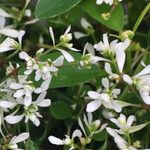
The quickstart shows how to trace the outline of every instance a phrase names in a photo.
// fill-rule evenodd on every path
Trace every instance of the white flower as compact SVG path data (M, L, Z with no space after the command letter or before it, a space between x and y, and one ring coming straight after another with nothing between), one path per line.
M130 44L130 41L128 39L123 42L119 42L118 44L118 40L115 40L110 43L109 42L107 34L108 33L104 34L103 35L103 41L101 41L97 44L94 45L94 47L96 50L101 52L101 54L103 54L107 56L114 56L112 57L116 56L116 58L119 70L120 70L121 73L122 71L122 66L124 66L125 58L125 51ZM119 63L120 60L120 65Z
M132 77L128 76L129 75L124 76L124 80L130 85L134 84L138 90L141 97L146 104L150 105L150 94L149 96L150 90L150 65L147 66L141 71L137 74Z
M103 124L100 128L100 124L101 122L102 121L98 120L93 121L93 117L92 113L87 113L87 118L85 114L84 116L84 120L83 118L84 124L82 122L80 118L78 119L78 123L80 127L85 135L87 137L87 133L85 129L88 128L89 133L90 135L88 137L91 137L92 139L93 134L96 134L100 132L105 128L107 124ZM84 125L85 123L86 127L84 127Z
M67 134L66 137L66 138L62 140L53 136L52 135L48 137L49 141L53 144L58 145L69 145L70 147L70 149L68 150L74 150L72 149L76 148L76 144L74 142L74 138L77 137L81 140L82 138L82 134L80 130L76 129L72 134L72 135L71 139Z
M29 106L31 104L32 100L32 94L35 89L35 87L33 85L32 81L26 81L27 77L28 76L24 76L24 77L19 78L19 83L14 82L10 83L9 88L15 91L14 95L13 93L13 97L15 97L19 102L20 98L23 98L24 102L24 105Z
M87 33L77 32L78 31L74 32L74 36L77 40L78 39L85 37L89 35L88 31L89 29L93 30L93 28L91 24L84 18L82 18L81 21L81 26L85 29Z
M107 78L103 78L102 80L102 84L105 88L101 93L93 91L89 91L88 94L88 96L92 99L93 99L95 100L89 103L88 104L86 110L88 112L92 112L96 110L103 104L104 107L108 109L113 109L117 112L121 112L122 108L121 105L120 105L113 99L116 99L118 94L120 94L120 89L111 89L111 86L108 79Z
M113 111L104 109L102 112L102 115L107 119L109 119L115 117L115 115L116 115Z
M139 91L140 95L145 103L149 105L150 105L150 94L149 96L150 90L150 65L147 66L140 72L136 75L132 77L133 81L133 84L136 85L136 86Z
M6 69L6 75L7 75L11 74L14 70L19 68L20 65L18 64L16 64L16 67L13 66L11 62L9 62L9 65Z
M5 26L6 20L6 18L12 18L12 16L6 12L6 11L1 8L0 9L0 34L14 38L17 38L19 33L17 30L13 29L11 29L11 26Z
M122 114L121 113L118 119L112 118L109 120L116 124L119 128L121 133L128 132L129 129L133 123L136 119L135 116L131 115L127 118L129 119L126 119L126 116Z
M120 80L120 76L117 74L112 72L112 70L110 64L106 62L105 64L105 68L104 66L106 72L109 74L109 79L112 80L116 80L117 84Z
M114 0L97 0L96 3L98 5L102 5L100 4L105 3L111 5L113 4ZM123 0L118 0L120 2Z
M38 96L37 100L33 102L28 106L24 106L24 113L21 115L9 115L5 117L5 119L8 123L13 124L15 124L19 122L25 117L25 122L29 122L27 121L30 120L37 126L41 125L40 124L40 122L38 118L38 117L42 118L43 117L39 114L38 109L38 107L47 107L51 105L51 100L49 99L45 99L45 97L47 93L45 92L42 93ZM20 100L20 104L24 105L22 100L22 103Z
M120 150L138 150L136 148L131 145L120 136L116 130L108 127L106 129L109 134L113 137L115 142Z
M54 47L63 54L63 55L68 62L74 62L74 59L71 54L61 48L62 47L68 48L69 49L73 51L80 51L78 50L74 48L73 49L73 45L72 43L68 43L72 40L72 35L73 34L69 33L71 29L71 26L69 26L66 30L64 34L60 36L60 41L59 45L60 45L57 49L57 45L54 44L56 44L54 34L52 27L49 27L49 31L53 44Z
M23 31L19 31L17 38L18 36L18 42L13 39L8 37L9 38L5 38L7 39L3 41L4 42L0 44L0 53L3 52L4 52L17 49L20 50L22 47L22 37L24 36L25 32L26 31L21 30Z
M82 57L80 63L80 64L82 67L86 66L84 67L89 67L90 69L91 65L92 64L97 64L97 62L102 61L110 61L101 57L95 56L95 52L93 46L91 44L87 43L86 44L84 48ZM86 54L86 51L88 51L88 54Z
M27 138L28 140L29 135L30 134L26 132L24 133L19 134L21 135L15 136L11 139L7 145L7 148L13 150L22 150L20 149L19 149L17 144L26 140Z
M125 115L121 114L120 115L118 119L112 118L109 120L111 121L118 126L119 130L118 129L118 133L128 135L130 133L136 132L136 131L140 130L145 127L148 123L140 124L141 125L132 126L133 123L136 119L134 115L130 115L127 119Z
M63 66L64 58L65 57L61 56L56 59L57 60L51 61L51 59L49 59L43 62L39 61L38 58L33 58L29 56L26 52L21 52L19 55L21 59L23 59L27 62L27 66L26 69L27 69L24 73L25 75L29 75L30 74L34 71L35 71L35 78L34 76L35 81L39 81L40 79L44 80L39 88L35 89L36 94L37 93L40 93L46 91L49 87L49 85L53 76L53 75L57 75L57 73L59 69L59 67ZM40 55L43 51L43 49L41 49L36 53L36 57L38 57L38 55Z
M116 59L118 68L120 73L123 73L123 68L125 63L126 57L125 51L129 46L131 41L127 39L123 42L119 42L116 46Z
M34 59L27 54L27 53L23 51L24 52L19 53L20 60L21 59L22 59L26 61L27 62L26 65L27 65L26 68L27 70L23 73L26 75L27 75L31 74L35 67L36 62L35 59Z
M101 41L97 44L94 45L94 48L98 51L99 51L103 54L108 55L112 54L113 56L116 52L116 47L118 40L115 40L113 41L109 44L107 33L105 34L103 34L103 41Z

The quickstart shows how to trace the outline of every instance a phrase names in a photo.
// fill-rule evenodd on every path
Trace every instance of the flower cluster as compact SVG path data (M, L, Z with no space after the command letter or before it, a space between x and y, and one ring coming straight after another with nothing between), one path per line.
M25 40L28 33L23 29L28 25L33 24L39 20L32 17L31 10L27 9L30 0L26 0L23 8L20 12L18 8L14 7L10 13L4 9L0 8L0 35L2 38L0 46L0 65L5 72L4 78L0 79L0 134L3 136L0 139L0 149L4 150L9 149L14 150L18 150L23 144L17 144L22 142L28 150L28 145L33 142L29 137L29 133L32 138L29 127L39 127L43 121L48 125L39 141L47 139L51 144L64 146L71 150L82 150L89 149L89 144L93 142L97 136L101 135L102 137L106 135L104 145L106 145L108 134L112 137L120 150L135 150L142 148L140 140L132 139L132 134L146 127L150 123L146 120L143 124L137 119L141 114L149 109L150 101L150 65L146 65L144 61L140 62L141 59L134 61L140 52L133 53L133 40L134 32L129 30L123 32L118 35L110 35L116 38L110 42L108 33L103 33L101 42L96 42L95 31L94 26L89 23L85 18L81 18L81 25L84 32L74 31L74 38L71 32L71 26L68 26L63 34L56 38L52 27L47 28L48 35L38 35L39 43L34 47L32 43L33 49L28 47L30 40ZM51 93L58 96L59 102L63 99L67 99L63 94L57 95L57 89L50 91L51 86L56 80L61 73L60 80L62 83L68 79L66 85L58 87L67 87L71 85L70 80L70 66L78 73L86 74L89 70L90 72L94 67L100 72L90 79L90 75L86 75L88 79L81 81L77 92L78 86L75 86L73 90L68 88L70 97L66 104L64 101L62 108L68 110L61 110L57 107L59 114L69 112L70 118L65 116L68 119L65 123L68 128L68 130L63 139L55 137L54 134L46 137L49 133L49 125L45 119L48 113L50 107L53 102L50 98ZM90 40L85 44L76 48L73 44L72 40L78 40L89 37L93 37L94 45ZM104 3L110 5L117 4L123 0L96 0L97 5ZM135 94L133 98L137 97L141 102L134 104L128 101L128 94ZM128 106L140 109L140 114L128 112ZM6 25L10 21L14 20L14 25ZM55 110L53 104L53 112L55 117ZM52 44L49 44L49 39L51 39ZM20 22L25 20L25 23L21 24ZM21 26L21 31L17 29ZM136 56L132 59L133 54ZM136 70L134 66L138 66ZM14 130L10 129L14 126ZM76 83L72 85L77 85Z

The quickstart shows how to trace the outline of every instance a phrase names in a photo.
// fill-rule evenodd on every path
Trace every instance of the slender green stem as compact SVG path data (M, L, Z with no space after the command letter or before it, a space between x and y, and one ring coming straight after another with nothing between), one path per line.
M128 132L127 135L129 145L131 145L131 141L130 134Z
M7 140L4 134L0 128L0 132L5 142L7 141Z
M150 7L150 1L146 6L144 10L142 12L135 24L133 28L133 32L137 32L136 31L141 23L144 17L148 11Z
M23 16L24 13L26 8L28 5L28 4L27 0L26 0L25 4L19 15L17 19L17 22L20 22L22 20Z
M120 36L113 34L109 34L109 36L114 37L120 39Z
M85 150L85 145L82 145L81 149L80 147L79 150Z
M28 149L29 145L28 144L30 139L30 135L29 137L26 141L25 146L25 150L28 150L29 148ZM25 125L26 127L26 132L30 133L29 125L28 121Z
M93 32L91 35L94 42L94 43L98 43L97 42L96 38Z
M7 57L8 60L14 57L20 50L17 50L15 51Z

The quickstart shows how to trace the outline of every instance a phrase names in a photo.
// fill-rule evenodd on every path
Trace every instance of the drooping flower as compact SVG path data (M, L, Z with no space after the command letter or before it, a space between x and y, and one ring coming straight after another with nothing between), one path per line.
M86 33L78 32L79 31L74 32L74 37L77 39L79 39L90 35L91 33L88 32L91 31L93 32L93 28L91 24L84 18L82 18L81 21L81 25L83 29L84 29Z
M110 61L107 59L105 59L101 57L97 56L95 56L95 52L93 46L91 44L87 43L86 44L84 48L83 53L83 54L80 61L80 65L83 67L91 68L92 63L93 64L96 64L100 61ZM86 55L86 50L88 52Z
M69 62L74 62L74 58L73 57L70 53L63 49L63 48L67 48L73 51L80 51L78 50L74 48L73 49L73 45L72 43L68 43L72 40L72 35L73 34L69 33L71 29L71 26L69 26L66 30L64 34L60 36L60 41L59 45L61 46L57 47L55 40L54 31L53 33L53 28L51 27L49 27L49 31L53 44L53 45L58 51L62 53L65 59Z
M92 138L93 135L98 133L102 131L106 126L108 124L105 124L101 125L101 128L100 126L101 122L102 121L98 120L93 121L93 117L92 113L87 113L87 118L85 114L84 116L83 121L85 123L82 123L81 118L78 119L78 123L79 125L86 137L91 138ZM90 134L87 134L86 129L88 129L88 133Z
M81 142L82 138L82 134L80 130L76 129L72 134L72 136L70 137L67 135L65 135L66 138L62 140L56 137L51 135L51 136L48 137L48 138L50 142L51 143L57 145L69 145L70 146L69 150L72 150L76 148L77 146L74 142L75 137L78 137Z

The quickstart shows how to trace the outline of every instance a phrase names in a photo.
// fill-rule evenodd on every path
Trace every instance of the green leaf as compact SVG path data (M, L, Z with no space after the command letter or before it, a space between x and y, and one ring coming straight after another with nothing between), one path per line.
M96 141L103 141L107 138L107 134L106 131L102 131L96 134L94 134L93 139Z
M140 130L149 124L150 123L146 123L139 125L130 127L129 129L129 133L132 133Z
M77 5L81 0L39 0L39 2L37 4L35 12L36 17L42 19L46 19L50 18L55 17L63 13L64 13Z
M60 101L58 102L54 102L52 103L50 111L51 111L51 114L54 118L59 119L65 119L70 117L71 115L71 110L69 106L70 105L68 105L65 103Z
M92 17L104 25L116 31L121 31L123 29L124 19L124 14L123 9L121 5L122 4L118 4L118 6L116 6L116 7L112 12L110 18L107 20L105 20L102 16L103 13L107 13L110 12L111 8L110 6L104 4L99 6L98 4L97 6L95 0L83 0L81 3L81 8L86 12Z
M28 143L28 149L31 150L38 150L39 149L37 144L31 140L29 140Z
M130 106L135 107L139 107L140 109L140 105L129 103L124 101L116 100L117 103L123 107L127 107Z
M64 67L60 69L57 76L54 76L50 85L50 88L67 87L77 85L83 83L92 79L95 77L96 77L101 74L102 75L104 75L104 72L99 70L99 68L95 66L91 66L93 67L90 69L81 69L71 66L67 66L69 67Z

